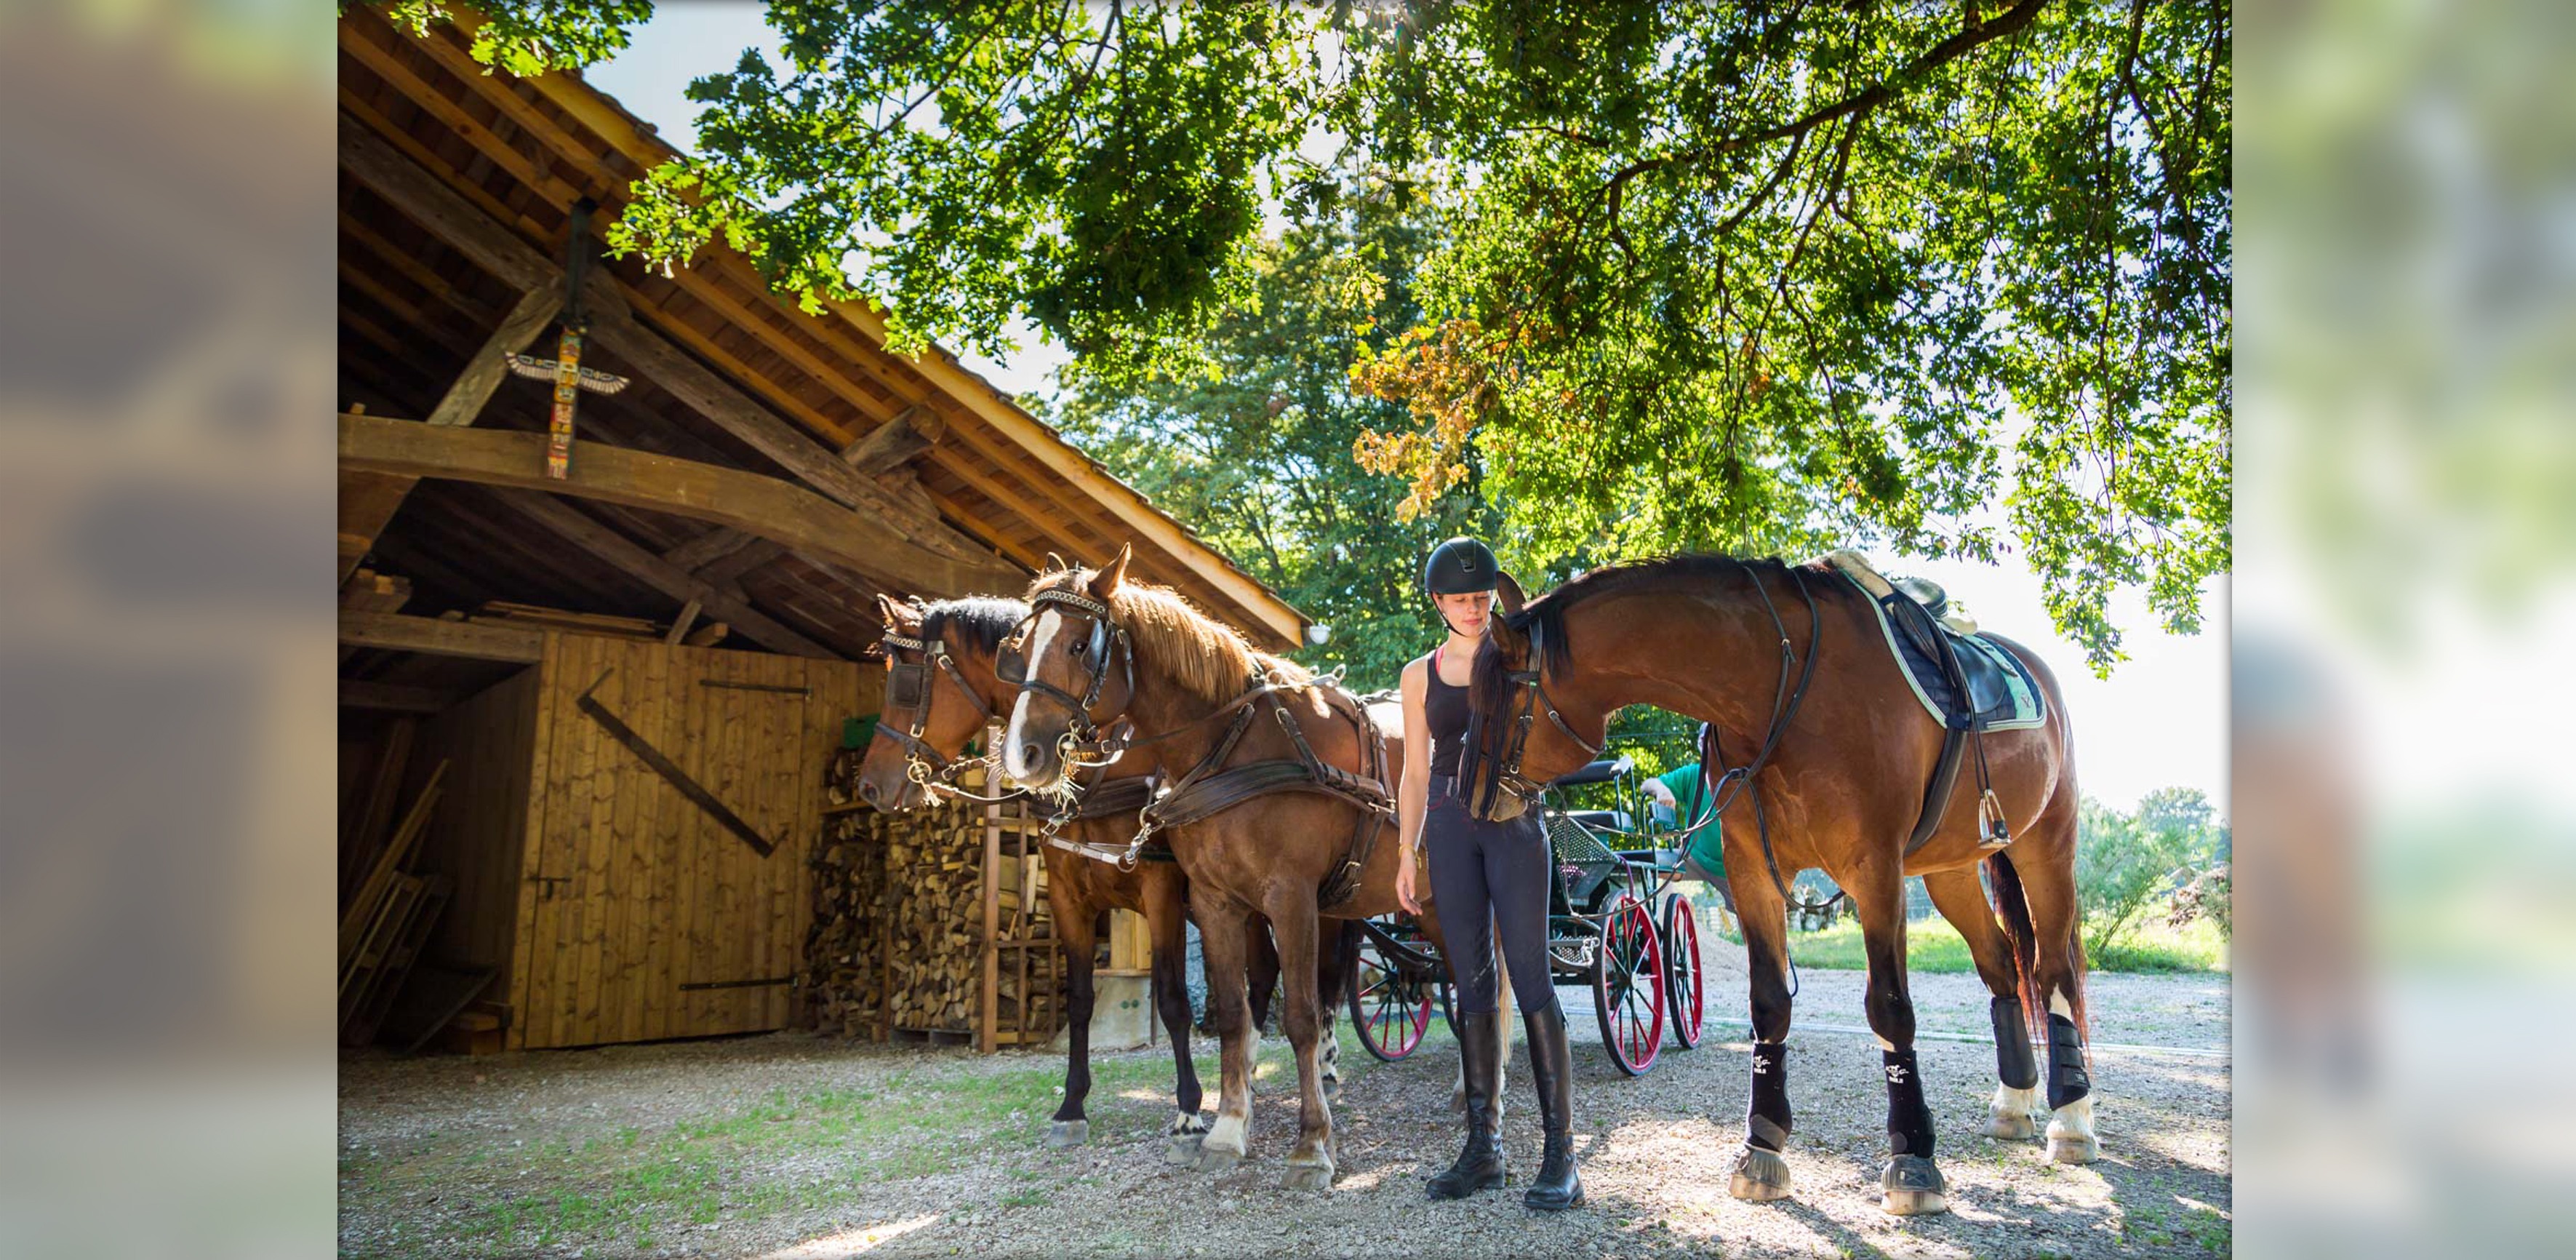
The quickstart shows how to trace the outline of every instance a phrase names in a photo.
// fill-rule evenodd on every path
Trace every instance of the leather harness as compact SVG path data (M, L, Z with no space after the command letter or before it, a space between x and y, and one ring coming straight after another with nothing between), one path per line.
M1327 676L1300 685L1259 673L1249 676L1245 691L1214 711L1170 731L1139 738L1114 714L1123 731L1102 737L1102 720L1093 716L1111 673L1109 656L1119 654L1126 686L1120 710L1134 697L1134 642L1106 604L1074 592L1050 590L1033 595L1029 626L1049 604L1092 619L1093 629L1082 663L1091 676L1081 697L1037 679L1019 656L1017 686L1054 699L1072 712L1064 752L1082 765L1108 765L1133 748L1166 740L1230 716L1228 727L1209 752L1171 784L1170 790L1136 808L1144 825L1124 853L1115 859L1086 847L1074 850L1131 868L1158 831L1205 820L1261 796L1283 791L1307 791L1334 797L1355 806L1359 814L1342 860L1318 889L1319 908L1330 910L1352 899L1383 827L1394 815L1393 795L1387 785L1382 738L1367 709ZM1357 729L1367 766L1363 774L1324 762L1313 750L1299 722L1279 698L1280 692L1318 690L1332 709L1346 709ZM1265 702L1298 756L1227 765ZM1081 809L1096 787L1078 787L1068 809Z

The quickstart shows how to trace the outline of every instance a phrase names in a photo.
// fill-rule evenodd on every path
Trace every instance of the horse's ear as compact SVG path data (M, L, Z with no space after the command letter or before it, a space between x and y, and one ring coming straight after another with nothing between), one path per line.
M1090 591L1095 598L1106 599L1114 595L1123 583L1132 554L1131 544L1122 543L1120 550L1111 562L1097 573L1090 582Z
M880 592L877 599L882 620L888 628L898 628L921 616L919 605L896 599Z
M1497 605L1505 615L1518 615L1523 609L1525 597L1521 587L1508 572L1500 572L1497 578Z

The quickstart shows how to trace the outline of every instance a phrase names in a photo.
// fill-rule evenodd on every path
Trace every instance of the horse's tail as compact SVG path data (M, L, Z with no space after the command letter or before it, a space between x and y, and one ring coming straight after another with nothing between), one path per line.
M2035 1034L2046 1030L2046 1009L2037 978L2037 948L2036 931L2022 882L2006 850L1997 850L1986 859L1992 900L2008 937L2026 1029ZM2082 964L2079 944L2077 964L2080 973Z

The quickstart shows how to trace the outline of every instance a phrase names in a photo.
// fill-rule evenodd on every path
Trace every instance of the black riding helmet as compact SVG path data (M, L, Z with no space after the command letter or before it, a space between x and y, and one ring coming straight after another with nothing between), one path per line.
M1426 595L1465 594L1494 590L1498 584L1500 572L1498 561L1486 544L1474 538L1461 536L1446 540L1433 549L1423 565L1422 585Z

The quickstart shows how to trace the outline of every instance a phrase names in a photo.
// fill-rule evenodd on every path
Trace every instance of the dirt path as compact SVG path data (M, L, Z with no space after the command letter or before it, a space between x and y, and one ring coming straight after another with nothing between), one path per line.
M1954 1212L1899 1222L1875 1206L1885 1100L1868 1037L1807 1031L1792 1036L1795 1200L1756 1206L1726 1196L1726 1169L1742 1130L1747 1074L1741 1031L1717 1027L1697 1051L1672 1051L1644 1078L1618 1077L1600 1051L1586 992L1560 990L1577 1033L1575 1107L1590 1209L1546 1218L1519 1207L1517 1186L1536 1163L1539 1141L1522 1050L1513 1049L1505 1125L1516 1189L1458 1204L1426 1204L1419 1183L1454 1153L1457 1132L1446 1107L1456 1057L1443 1032L1404 1064L1376 1066L1345 1036L1342 1171L1330 1194L1287 1194L1276 1187L1296 1115L1280 1039L1265 1040L1253 1158L1223 1178L1165 1167L1157 1130L1168 1114L1169 1053L1159 1050L1098 1057L1089 1148L1051 1153L1036 1146L1060 1079L1060 1059L863 1046L797 1035L465 1059L347 1058L342 1067L341 1248L351 1256L999 1256L1073 1254L1562 1255L1896 1256L2225 1255L2230 1237L2229 1066L2223 1057L2100 1051L2094 1064L2104 1161L2084 1169L2047 1164L2038 1145L1972 1137L1993 1084L1990 1045L1926 1040L1920 1046ZM2092 992L2098 1041L2224 1051L2227 1034L2224 976L2100 976ZM1985 995L1972 976L1919 976L1914 988L1923 1029L1986 1033ZM1798 1005L1800 1023L1861 1027L1857 973L1807 971ZM1740 953L1710 950L1712 1016L1743 1010ZM1213 1092L1213 1045L1198 1057Z

